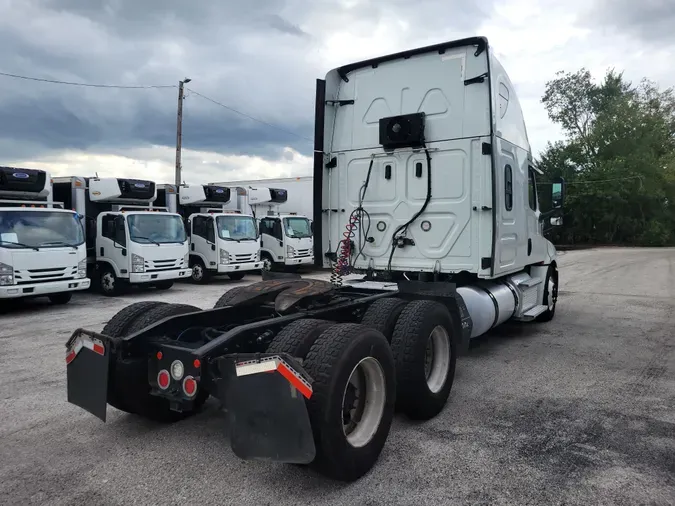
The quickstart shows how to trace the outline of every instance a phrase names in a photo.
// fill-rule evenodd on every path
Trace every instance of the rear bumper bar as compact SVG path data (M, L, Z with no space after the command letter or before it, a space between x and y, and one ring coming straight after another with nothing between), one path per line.
M286 354L239 354L222 356L212 360L202 359L199 371L192 374L200 379L198 388L206 389L228 408L230 442L233 452L244 460L271 460L290 463L309 463L315 458L315 446L305 400L312 397L312 380L293 357ZM116 354L120 340L78 328L66 344L67 386L68 401L84 409L105 422L106 418L110 382L114 382ZM189 349L181 351L174 345L160 345L156 348L165 356L171 355L171 360L181 359L187 368L194 356ZM147 383L139 384L137 388L147 390L149 382L154 395L161 395L149 377L155 373L154 366L150 365Z

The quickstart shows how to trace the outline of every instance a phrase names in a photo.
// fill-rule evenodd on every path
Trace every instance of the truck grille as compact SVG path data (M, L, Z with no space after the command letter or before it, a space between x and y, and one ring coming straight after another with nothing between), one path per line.
M15 281L17 285L45 282L68 280L76 279L78 269L76 264L75 266L57 268L14 270Z
M184 263L182 258L180 259L151 260L145 260L145 272L154 272L170 270L182 268Z
M252 262L256 261L257 256L256 252L252 254L241 254L233 255L235 254L230 254L230 263L239 263Z
M301 250L296 250L296 257L306 257L310 256L311 250L309 249L299 249Z

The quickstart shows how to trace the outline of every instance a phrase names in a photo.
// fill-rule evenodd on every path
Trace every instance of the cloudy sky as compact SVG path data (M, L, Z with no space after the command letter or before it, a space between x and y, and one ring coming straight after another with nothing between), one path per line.
M664 87L675 85L675 0L355 0L4 0L0 0L0 72L55 80L134 86L170 86L186 76L192 78L189 89L280 128L271 128L221 107L188 90L184 111L183 171L188 183L310 175L315 81L334 66L423 45L475 35L487 36L513 80L522 103L535 156L550 141L562 135L548 120L540 101L545 83L559 70L575 70L584 65L599 77L611 66L636 81L647 75ZM117 89L59 85L0 76L0 164L47 169L57 175L126 175L172 182L174 166L177 89L173 88Z

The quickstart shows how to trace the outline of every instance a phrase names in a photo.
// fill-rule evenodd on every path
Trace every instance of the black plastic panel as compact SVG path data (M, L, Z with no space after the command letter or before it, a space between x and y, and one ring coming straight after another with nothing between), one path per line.
M121 193L120 198L127 199L134 199L145 200L152 199L155 195L155 183L151 181L132 179L118 179L118 183Z
M204 186L204 190L206 201L213 202L220 202L225 203L229 202L231 197L231 193L230 188L218 186L208 185L209 186Z
M418 113L382 118L379 122L379 143L387 150L399 148L411 147L420 148L424 146L425 142L425 136L424 132L425 124L425 115L423 111Z
M283 189L280 189L270 188L271 200L271 202L278 203L283 203L287 201L287 190Z
M0 191L27 192L40 193L45 187L46 177L46 173L40 170L8 167L0 167Z

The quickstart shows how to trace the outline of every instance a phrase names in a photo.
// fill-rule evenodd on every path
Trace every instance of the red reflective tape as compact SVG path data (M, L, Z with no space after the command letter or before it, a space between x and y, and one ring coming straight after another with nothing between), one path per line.
M285 377L302 395L308 399L312 396L312 390L303 382L284 364L280 362L277 369L281 375Z
M70 364L74 359L76 356L77 355L75 351L71 351L67 353L66 358L66 364Z
M98 343L94 343L92 348L94 352L98 354L103 356L105 353L105 349L103 345Z

